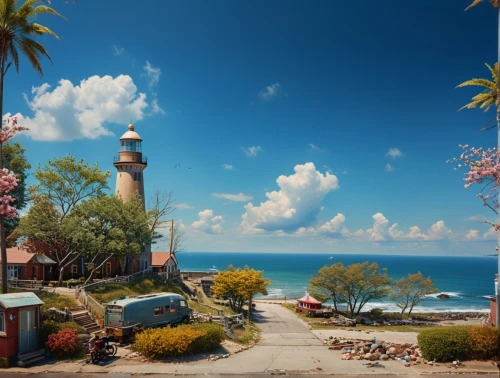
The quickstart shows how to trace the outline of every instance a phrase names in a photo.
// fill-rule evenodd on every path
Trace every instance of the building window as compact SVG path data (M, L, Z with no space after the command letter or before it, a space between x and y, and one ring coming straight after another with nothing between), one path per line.
M137 176L138 174L138 180L136 181L141 181L141 172L138 172Z
M1 312L3 313L0 313L0 333L5 333L5 312Z
M137 178L137 172L135 172L134 171L133 176L134 181L138 181Z
M37 278L37 266L33 265L32 267L32 271L31 278L34 280L38 279Z
M16 265L8 265L8 278L11 279L18 279L18 266Z
M154 310L154 316L157 316L164 315L164 308L162 307L156 307Z
M107 275L111 274L111 262L107 262L106 265L106 273Z
M78 272L78 265L74 264L72 266L72 274L77 274Z

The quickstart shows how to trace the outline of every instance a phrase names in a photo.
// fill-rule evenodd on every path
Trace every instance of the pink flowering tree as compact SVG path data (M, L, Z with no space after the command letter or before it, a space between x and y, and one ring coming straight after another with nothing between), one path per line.
M500 154L497 148L487 148L489 149L470 147L467 145L460 145L463 151L459 158L453 158L447 162L456 164L454 170L466 169L464 180L465 182L464 186L466 189L475 184L480 185L480 190L477 196L483 203L483 205L489 208L498 215L499 204L498 199L498 184L500 181ZM485 222L492 225L496 231L500 231L500 225L489 222Z
M3 167L0 171L0 216L7 218L13 218L17 216L17 211L13 204L15 200L12 196L8 195L17 185L18 180L16 174ZM0 132L0 143L2 146L14 137L19 132L28 129L17 124L17 117L3 119L3 126Z

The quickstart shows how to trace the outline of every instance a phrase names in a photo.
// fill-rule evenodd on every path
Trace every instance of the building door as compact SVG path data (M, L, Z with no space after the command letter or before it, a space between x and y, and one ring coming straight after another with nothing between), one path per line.
M35 319L36 311L33 307L32 309L23 309L19 311L19 354L28 353L37 350L38 336L38 331L36 328L36 324Z

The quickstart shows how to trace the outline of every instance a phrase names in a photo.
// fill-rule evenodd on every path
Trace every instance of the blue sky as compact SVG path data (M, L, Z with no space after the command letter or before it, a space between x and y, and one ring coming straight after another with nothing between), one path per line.
M11 71L6 78L4 113L19 114L23 124L32 130L17 138L27 149L27 156L32 166L69 153L114 173L109 185L113 192L116 176L112 161L119 148L118 139L132 120L143 140L143 151L150 161L145 174L146 194L156 187L174 190L179 207L173 215L186 231L185 251L206 251L370 253L456 255L494 254L494 235L479 217L494 218L475 196L478 188L463 189L462 174L445 161L460 154L459 144L495 146L496 131L475 133L493 114L475 110L456 112L476 91L454 87L472 77L488 77L484 64L496 61L497 18L488 2L464 13L468 0L420 0L368 2L314 1L152 1L82 0L75 4L52 0L52 6L66 16L68 21L43 16L38 22L50 26L62 40L43 39L55 65L45 62L43 79L37 76L26 61L22 61L20 76ZM153 248L164 251L168 244L162 241Z

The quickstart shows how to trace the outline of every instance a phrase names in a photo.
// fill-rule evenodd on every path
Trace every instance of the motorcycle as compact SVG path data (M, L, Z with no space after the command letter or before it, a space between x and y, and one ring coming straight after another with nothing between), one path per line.
M87 363L91 362L95 364L109 357L115 356L117 352L118 348L115 344L110 344L109 341L114 341L114 337L103 337L98 339L94 338L90 339L89 342L85 343L84 345L86 349L86 359ZM103 348L107 353L102 352Z

